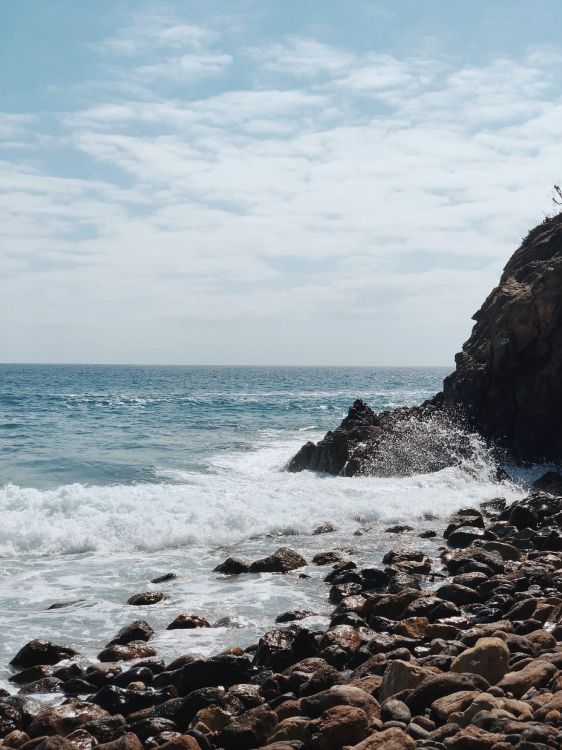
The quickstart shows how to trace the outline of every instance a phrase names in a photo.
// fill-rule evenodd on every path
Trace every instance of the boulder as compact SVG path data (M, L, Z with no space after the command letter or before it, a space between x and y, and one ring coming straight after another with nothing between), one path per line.
M76 700L72 700L67 703L57 706L50 706L43 709L36 715L29 727L29 734L33 737L56 735L64 736L85 724L94 720L108 718L108 712L96 704Z
M255 561L251 564L249 570L253 573L269 572L278 573L286 573L306 565L306 560L298 553L286 547L281 547L268 557Z
M249 572L249 564L237 558L229 557L222 563L216 567L215 567L213 572L217 572L226 575L236 575Z
M220 735L220 741L225 750L250 750L264 744L267 739L274 731L278 723L278 715L265 707L261 706L249 710L226 725Z
M147 641L154 636L154 630L143 620L137 620L123 627L117 634L107 645L109 646L117 644L121 645L125 645L133 641Z
M369 723L368 718L364 711L352 706L337 705L328 709L318 718L310 722L310 727L312 735L309 745L311 750L340 750L346 744L357 744L369 735Z
M380 707L378 701L371 695L359 688L349 685L336 685L327 690L322 691L310 696L302 698L301 703L302 712L307 716L314 718L321 716L326 710L335 706L352 706L356 708L360 708L368 717L370 721L380 717Z
M510 654L507 645L501 638L480 638L473 647L466 650L456 657L453 661L450 668L450 672L477 674L486 679L491 685L498 683L508 671Z
M210 628L211 626L209 622L205 618L195 615L180 614L167 626L167 630L182 629Z
M127 600L127 604L134 606L146 606L155 604L161 602L167 598L165 594L161 592L151 591L143 592L132 596Z
M416 741L399 728L390 728L383 731L377 732L371 735L361 742L352 746L346 746L343 750L415 750L416 746Z
M135 659L155 656L157 652L153 647L148 645L143 639L139 641L132 641L124 645L117 644L108 646L98 654L98 659L103 662L129 661Z
M531 688L541 688L547 684L554 676L557 672L556 666L546 661L535 659L518 671L513 671L506 674L497 686L506 692L510 692L514 697L519 698L525 694Z
M38 665L53 665L65 659L72 658L79 655L74 649L64 646L58 645L46 640L32 640L22 647L10 663L17 668L23 668L32 667Z

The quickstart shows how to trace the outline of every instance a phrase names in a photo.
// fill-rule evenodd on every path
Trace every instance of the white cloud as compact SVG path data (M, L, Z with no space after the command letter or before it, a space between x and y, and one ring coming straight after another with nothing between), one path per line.
M332 357L334 339L341 337L339 362L445 362L458 349L470 326L469 317L497 278L498 271L527 228L542 217L551 184L562 177L552 171L562 160L559 126L562 104L557 78L561 61L543 49L517 61L500 59L482 67L454 65L453 60L350 53L304 38L291 38L252 52L259 68L258 83L189 98L160 92L160 75L180 76L172 61L185 60L185 76L202 74L196 67L208 56L210 68L236 64L214 37L168 20L148 23L117 35L104 51L135 56L153 42L158 54L125 70L136 77L144 66L145 97L112 100L96 96L86 108L59 114L59 134L44 141L46 149L91 160L100 177L65 177L39 162L7 162L0 178L0 240L3 246L0 310L19 313L8 343L18 354L37 345L32 329L63 330L66 343L80 352L80 338L87 330L100 359L150 359L150 341L167 341L168 361L229 359L238 335L254 341L255 361L287 361L293 357ZM8 135L32 123L6 118ZM288 73L298 80L281 84L279 75ZM193 342L187 354L183 335Z

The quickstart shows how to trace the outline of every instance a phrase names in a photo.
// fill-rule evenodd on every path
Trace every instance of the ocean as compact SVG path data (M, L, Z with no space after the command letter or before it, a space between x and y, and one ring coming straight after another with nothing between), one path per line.
M435 473L397 479L327 477L311 473L289 474L283 467L300 446L337 426L355 398L362 398L376 411L419 403L439 390L447 370L442 368L206 367L0 365L0 679L9 675L5 664L31 638L45 638L70 645L92 659L125 623L144 617L158 632L153 644L165 659L189 652L211 654L231 645L249 646L286 610L298 608L315 612L305 623L326 625L329 612L323 568L308 567L309 578L269 574L223 577L211 571L229 555L254 560L287 545L310 559L316 552L337 548L350 550L354 560L376 566L396 542L434 549L438 541L418 538L424 529L442 530L446 518L452 511L499 496L515 499L525 494L517 484L497 486L484 445L470 464ZM181 613L201 615L217 626L208 629L167 631L165 626ZM169 598L154 606L133 607L125 603L131 595L148 590L161 590ZM383 530L394 523L407 523L414 528L397 539ZM333 534L312 535L314 528L328 520L337 528ZM150 580L171 571L179 579L154 586ZM48 608L61 600L72 604L59 609Z

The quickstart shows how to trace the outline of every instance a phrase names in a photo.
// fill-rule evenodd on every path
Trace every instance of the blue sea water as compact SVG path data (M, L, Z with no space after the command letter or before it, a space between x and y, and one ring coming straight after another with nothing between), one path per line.
M176 472L212 472L211 458L220 453L252 451L264 440L310 431L323 432L337 425L354 399L361 396L377 411L419 402L439 391L446 370L442 368L361 368L205 367L0 365L0 433L3 444L0 456L0 482L44 489L70 483L105 484L170 481Z
M476 452L472 464L407 478L344 478L283 471L287 462L305 440L316 440L338 424L355 398L361 397L377 411L418 403L438 392L446 372L443 368L311 368L0 365L0 633L0 679L9 673L3 666L21 645L35 636L68 643L91 660L121 626L142 616L158 631L154 644L165 659L189 651L210 653L233 644L249 645L286 609L301 608L316 612L309 624L325 624L328 611L323 569L310 566L305 579L267 574L226 578L211 571L230 554L255 560L286 544L310 559L319 550L343 548L359 563L377 564L393 542L383 530L391 523L408 522L413 528L399 542L428 548L436 542L419 539L420 530L440 527L452 511L499 495L515 498L523 492L514 484L497 488L485 449ZM202 614L213 623L230 618L215 628L192 631L166 631L166 625L180 613ZM132 594L157 587L168 596L160 605L136 608L125 604ZM311 532L326 519L337 528L333 534L317 536ZM173 570L179 579L155 587L150 579ZM61 600L73 602L65 608L49 610L50 605Z

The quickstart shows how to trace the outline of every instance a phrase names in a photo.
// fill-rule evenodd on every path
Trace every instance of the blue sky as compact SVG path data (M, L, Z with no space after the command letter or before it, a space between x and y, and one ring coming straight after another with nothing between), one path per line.
M274 0L142 2L98 0L20 0L0 3L0 346L2 361L308 364L450 364L470 330L472 315L496 281L504 264L527 230L551 211L551 186L562 177L562 52L558 38L562 15L559 0L386 1Z

